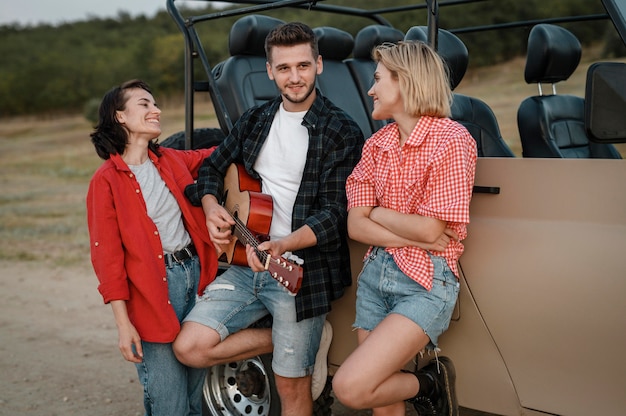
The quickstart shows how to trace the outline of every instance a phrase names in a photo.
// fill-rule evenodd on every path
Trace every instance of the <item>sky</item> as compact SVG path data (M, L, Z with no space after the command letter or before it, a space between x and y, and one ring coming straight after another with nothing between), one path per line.
M160 10L166 10L166 0L0 0L0 25L18 23L23 26L44 23L56 25L67 22L83 21L95 17L101 18L116 17L120 11L126 12L135 17L141 14L151 18ZM207 3L195 1L186 1L184 6L203 6Z

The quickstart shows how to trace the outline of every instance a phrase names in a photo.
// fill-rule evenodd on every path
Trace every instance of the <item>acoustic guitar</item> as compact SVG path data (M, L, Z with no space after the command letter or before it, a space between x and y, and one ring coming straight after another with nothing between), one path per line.
M257 250L258 245L263 241L268 241L273 211L273 201L270 195L261 193L260 182L249 175L243 166L233 163L228 167L224 180L224 190L223 205L236 222L230 231L234 237L229 245L221 245L220 248L229 264L248 266L245 247L248 244L255 249L257 255L272 277L280 283L291 295L296 295L302 285L303 272L301 259L294 256L289 256L290 258L272 256L268 252Z

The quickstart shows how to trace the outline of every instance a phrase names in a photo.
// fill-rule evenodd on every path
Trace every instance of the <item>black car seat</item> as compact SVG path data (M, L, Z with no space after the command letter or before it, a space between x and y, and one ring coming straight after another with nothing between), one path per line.
M229 35L229 49L230 57L214 67L213 72L216 85L224 101L226 108L233 123L250 107L261 104L276 97L279 92L274 82L268 78L266 67L266 59L264 47L265 38L272 29L285 22L278 19L261 15L248 15L234 22Z
M381 25L371 25L363 28L358 32L354 39L354 47L351 58L349 58L344 61L347 65L355 81L363 103L370 117L373 131L377 131L381 127L385 125L387 121L381 120L375 120L371 119L371 115L373 108L373 102L372 97L368 96L368 92L372 85L376 64L372 58L372 52L375 47L383 43L388 42L396 43L404 38L404 33L398 29L389 26Z
M453 93L452 111L451 118L465 126L469 132L476 141L479 157L514 157L514 154L502 137L496 117L491 108L483 100L458 93ZM455 34L443 29L438 29L438 53L443 59L449 69L451 89L455 89L463 78L467 69L469 58L466 46ZM428 42L428 28L424 26L414 26L408 30L405 36L405 40L418 40Z
M329 99L337 106L349 114L360 127L365 138L369 137L373 131L369 115L361 99L360 93L347 65L344 61L352 52L354 45L354 38L350 33L331 27L318 27L313 29L317 37L319 50L323 60L323 73L317 77L317 84L322 94Z
M586 134L584 120L584 98L572 95L556 93L556 83L567 80L577 68L581 57L581 45L577 38L567 29L551 24L538 24L532 28L529 34L527 54L524 76L527 84L538 83L539 95L526 98L519 107L517 116L523 157L556 158L621 158L614 146L591 142ZM552 83L552 94L544 94L541 83Z

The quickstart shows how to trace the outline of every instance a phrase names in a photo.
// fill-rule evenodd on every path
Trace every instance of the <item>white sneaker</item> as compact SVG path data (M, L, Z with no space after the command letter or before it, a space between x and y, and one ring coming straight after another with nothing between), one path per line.
M327 357L333 334L332 326L329 321L325 321L321 337L320 344L316 357L314 369L312 376L312 397L313 401L317 400L323 391L326 384L328 372Z

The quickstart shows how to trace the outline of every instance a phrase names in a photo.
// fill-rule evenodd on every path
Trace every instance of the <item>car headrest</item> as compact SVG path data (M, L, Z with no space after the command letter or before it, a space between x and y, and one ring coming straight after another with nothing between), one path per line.
M554 83L568 79L576 69L581 59L581 45L578 39L568 30L552 24L538 24L531 29L528 39L527 55L524 75L526 83Z
M463 79L467 69L469 60L469 56L467 48L460 38L445 29L438 29L438 52L448 67L450 79L450 86L453 91ZM407 31L404 40L416 40L428 42L428 30L427 26L413 26Z
M248 55L265 57L265 40L270 31L279 25L284 23L283 21L272 17L261 15L248 15L236 21L231 28L229 36L229 52L231 56L242 55Z
M382 25L371 25L363 28L358 32L354 40L353 58L358 59L372 59L372 50L377 46L383 43L388 42L396 43L404 38L404 33L398 29Z
M349 33L333 27L318 27L313 29L318 41L318 45L319 51L324 60L336 60L340 61L348 57L352 52L354 44L354 37Z

